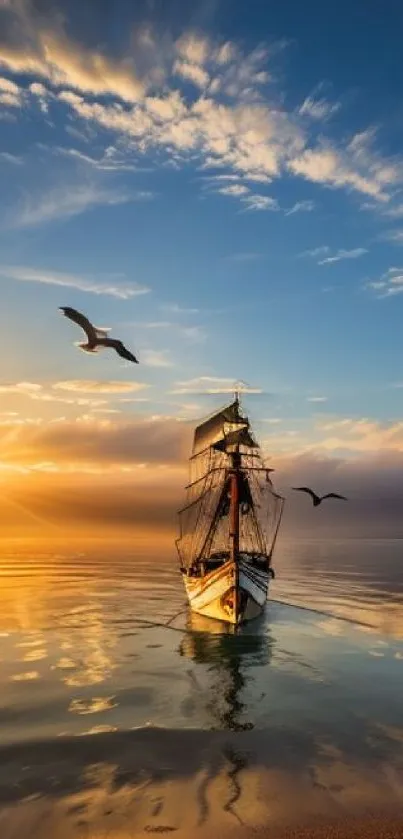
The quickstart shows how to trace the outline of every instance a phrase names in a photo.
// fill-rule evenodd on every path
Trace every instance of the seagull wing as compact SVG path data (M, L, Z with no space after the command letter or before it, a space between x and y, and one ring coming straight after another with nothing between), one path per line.
M333 493L329 493L326 495L322 497L325 498L334 498L342 500L348 500L347 498L339 494Z
M109 346L115 349L119 356L135 363L139 363L137 358L125 347L122 341L115 339L106 339L102 342L105 346Z
M292 487L293 490L298 491L305 492L311 496L313 500L317 499L318 497L315 492L308 487Z
M87 335L89 341L95 343L97 338L95 329L91 323L88 318L78 311L70 307L60 307L64 315L71 320L80 326Z

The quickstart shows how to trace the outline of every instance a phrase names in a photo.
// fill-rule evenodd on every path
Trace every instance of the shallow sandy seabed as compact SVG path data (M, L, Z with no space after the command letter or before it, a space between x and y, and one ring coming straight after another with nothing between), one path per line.
M4 839L120 839L172 834L179 839L187 837L233 837L266 836L270 839L376 839L403 839L403 753L399 750L400 734L396 739L394 757L380 751L381 740L373 745L373 756L355 757L323 742L315 754L305 751L303 742L285 732L258 731L238 733L146 729L142 731L60 739L58 743L25 744L0 750L0 836Z

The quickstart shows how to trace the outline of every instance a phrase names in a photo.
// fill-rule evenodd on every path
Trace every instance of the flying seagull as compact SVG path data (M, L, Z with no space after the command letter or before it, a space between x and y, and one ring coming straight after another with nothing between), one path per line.
M128 350L120 340L110 338L106 335L110 329L94 327L88 319L82 314L73 308L69 307L59 307L65 316L79 325L83 329L87 336L87 342L82 343L78 342L76 345L80 347L83 351L95 353L101 347L113 348L119 356L135 363L139 363L137 358Z
M334 493L329 493L321 497L320 497L311 489L307 487L292 487L293 490L305 492L311 496L315 507L319 505L324 499L329 498L334 498L342 500L348 500L344 496Z

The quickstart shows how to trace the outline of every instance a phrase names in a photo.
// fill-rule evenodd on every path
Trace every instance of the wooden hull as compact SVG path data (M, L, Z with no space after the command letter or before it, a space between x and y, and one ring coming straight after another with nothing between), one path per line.
M184 582L191 609L201 615L236 625L257 617L262 611L267 599L270 571L259 569L241 559L236 563L228 561L217 569L208 573L202 578L183 575Z

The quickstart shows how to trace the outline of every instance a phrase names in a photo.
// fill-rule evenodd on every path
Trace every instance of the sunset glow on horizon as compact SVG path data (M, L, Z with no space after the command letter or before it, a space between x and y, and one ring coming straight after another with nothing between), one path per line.
M399 499L403 490L402 351L401 339L403 271L400 267L403 167L400 123L395 119L401 95L385 64L373 70L372 35L352 19L351 32L341 31L335 10L325 10L335 47L330 56L314 33L301 25L299 4L292 4L296 20L282 9L242 9L242 3L225 15L225 1L195 15L183 2L169 20L161 4L138 3L135 11L122 3L113 33L102 9L87 17L74 2L61 15L51 3L46 16L29 0L0 7L0 89L2 206L0 213L0 286L8 305L2 307L0 370L0 521L2 538L58 538L63 529L89 535L157 531L173 537L195 422L231 399L235 382L245 378L243 401L260 443L276 469L276 480L285 492L297 478L327 492L330 483L352 499L352 509L331 511L336 533L344 520L349 533L388 528L401 535ZM66 304L77 308L99 326L109 327L141 360L136 367L109 350L89 356L74 345L83 335L58 309ZM291 499L286 518L291 529L314 523L305 498ZM392 16L376 32L391 56L397 52ZM349 76L334 58L341 52L353 72ZM354 39L358 32L362 49L358 64Z

